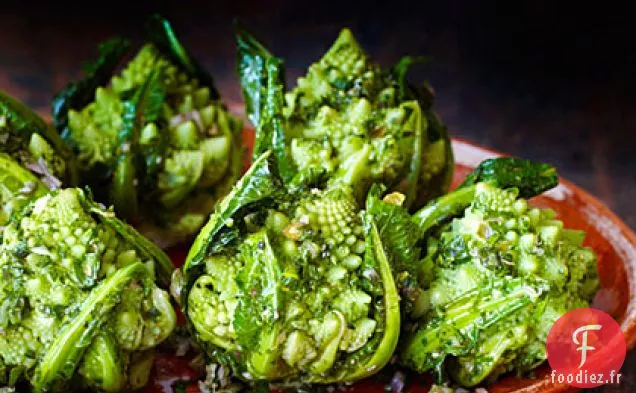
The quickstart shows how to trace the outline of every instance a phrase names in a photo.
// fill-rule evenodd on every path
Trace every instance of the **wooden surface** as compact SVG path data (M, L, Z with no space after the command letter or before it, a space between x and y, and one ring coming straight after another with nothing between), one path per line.
M24 100L42 112L47 112L51 96L71 79L78 77L82 61L94 56L96 43L115 34L123 34L138 40L142 34L143 16L152 11L160 11L170 18L184 41L212 72L226 101L239 106L241 99L234 70L234 46L231 21L236 15L266 42L275 54L286 59L290 85L305 67L320 56L343 26L350 26L371 55L383 64L391 64L404 54L430 54L432 63L412 75L429 79L437 93L436 109L455 136L511 154L546 161L556 165L561 174L603 201L633 229L636 225L636 100L633 93L636 86L635 25L628 19L634 10L557 7L550 2L534 2L526 6L495 7L489 2L450 1L430 3L393 1L381 9L340 2L325 1L311 4L282 0L270 2L254 1L235 1L222 5L204 1L156 2L152 7L116 0L98 7L94 4L76 5L61 0L54 2L34 2L6 3L0 13L0 88ZM605 387L606 392L636 392L636 378L631 376L619 387ZM628 375L636 373L636 356L632 353L625 367Z

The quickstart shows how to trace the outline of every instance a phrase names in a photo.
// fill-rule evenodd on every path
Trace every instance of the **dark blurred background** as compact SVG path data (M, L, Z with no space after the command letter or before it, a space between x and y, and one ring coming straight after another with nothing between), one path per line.
M520 2L431 1L385 1L375 7L371 2L321 1L308 3L290 0L264 1L161 1L148 5L132 0L79 3L61 0L48 2L3 2L0 11L0 86L47 114L50 97L68 81L78 77L82 61L94 58L97 43L117 33L140 40L145 16L157 10L167 16L188 47L211 69L226 100L237 105L241 99L234 68L233 17L239 17L246 27L262 38L276 55L286 58L290 83L331 44L341 27L349 26L367 50L378 61L388 66L405 54L428 54L433 61L417 71L413 76L427 78L437 91L436 108L454 135L512 154L554 163L564 176L589 190L616 211L632 228L636 227L636 109L636 30L634 7L611 2L597 2L585 7L583 2L542 1ZM633 376L619 388L604 388L608 391L636 392ZM635 373L636 363L633 355L623 371Z
M608 2L592 6L556 1L506 2L442 1L391 1L375 6L370 3L320 1L308 3L290 0L264 1L160 1L149 5L142 2L116 0L78 3L62 0L53 2L3 2L0 18L0 88L8 90L47 113L49 98L68 81L77 77L82 62L93 57L97 43L115 33L141 39L144 17L157 10L172 20L174 27L194 53L211 69L227 101L238 103L241 98L234 70L234 49L232 18L237 17L268 44L274 53L286 59L290 83L329 46L342 26L350 27L370 54L383 64L391 64L404 54L428 54L433 61L413 75L430 80L437 93L437 109L454 135L513 154L547 161L557 165L562 174L602 199L634 228L636 224L636 154L632 154L636 136L635 88L636 84L636 26L633 22L634 8Z

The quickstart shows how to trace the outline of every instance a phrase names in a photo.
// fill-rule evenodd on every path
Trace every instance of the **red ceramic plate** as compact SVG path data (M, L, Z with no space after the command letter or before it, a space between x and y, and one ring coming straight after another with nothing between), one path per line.
M560 185L549 192L532 200L534 206L549 207L555 210L568 228L587 230L586 244L594 249L598 255L598 266L602 287L596 298L594 306L608 312L618 320L624 332L629 350L636 344L636 235L615 215L601 202L567 180L561 179ZM176 357L169 354L161 354L156 360L151 383L143 393L173 393L172 384L178 380L196 380L197 374L188 367L189 359ZM489 386L483 386L491 393L515 392L519 393L538 392L560 393L576 390L566 385L553 384L549 377L549 367L545 365L537 371L535 379L506 377ZM484 159L501 155L502 154L456 139L453 146L456 162L454 185L458 184L468 172ZM385 392L385 382L371 379L357 383L346 391L352 393L378 393ZM430 384L424 376L421 381L410 382L404 391L411 393L424 393L429 391ZM178 265L182 262L185 252L182 248L173 252L173 258ZM253 132L246 131L245 140L250 148L253 140ZM195 383L185 390L190 393L200 392Z

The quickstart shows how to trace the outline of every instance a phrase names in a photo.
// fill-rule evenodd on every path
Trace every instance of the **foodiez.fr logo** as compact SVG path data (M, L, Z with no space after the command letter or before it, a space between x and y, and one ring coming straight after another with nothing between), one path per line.
M619 372L626 355L626 342L622 331L618 323L609 315L599 310L588 308L583 308L570 311L557 320L549 332L546 343L547 357L552 370L551 377L553 383L563 383L580 388L590 388L600 386L604 384L619 384L621 376Z

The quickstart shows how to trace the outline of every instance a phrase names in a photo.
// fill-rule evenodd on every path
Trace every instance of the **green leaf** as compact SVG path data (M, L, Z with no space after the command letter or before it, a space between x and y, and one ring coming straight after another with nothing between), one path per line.
M137 262L121 269L105 279L81 304L77 315L67 317L59 333L51 344L35 369L32 385L35 392L46 392L53 383L60 380L69 380L73 375L86 349L100 331L101 326L108 320L111 310L119 303L119 299L124 295L125 288L133 279L141 277L149 272L143 263Z
M398 342L401 324L399 306L399 297L395 281L391 272L387 257L384 250L378 229L374 223L366 221L365 226L369 234L367 241L367 252L371 253L376 259L380 277L382 281L384 296L383 303L385 315L385 324L382 339L374 354L364 367L360 369L358 374L350 377L352 380L371 375L375 370L383 368L389 362L392 357Z
M408 271L415 274L416 265L414 262L419 258L420 250L417 246L419 239L420 231L418 226L411 220L411 216L405 208L391 203L384 202L381 198L383 191L382 187L375 184L372 187L368 195L366 203L366 211L372 218L376 226L382 241L382 245L390 257L392 267L394 272Z
M500 188L517 188L519 191L519 196L523 198L530 198L540 194L558 185L558 175L556 170L552 165L514 157L501 157L486 160L481 162L466 178L459 188L463 188L481 182L486 182Z
M165 121L162 117L162 107L165 101L167 93L166 87L162 81L162 69L157 69L148 76L147 83L147 89L144 94L144 97L140 97L140 101L138 106L135 110L140 113L142 118L138 124L137 137L138 139L142 130L150 123L154 123L160 131L165 125ZM157 137L139 151L142 161L143 170L137 170L139 184L148 192L152 192L155 188L157 184L157 177L159 173L164 167L165 162L164 159L166 149L168 146L168 139L166 134L159 131Z
M243 95L246 103L246 111L249 119L256 128L256 139L254 145L253 160L267 150L273 150L281 177L286 184L290 182L296 173L288 148L285 142L285 130L286 122L283 114L285 85L283 61L273 55L251 35L236 23L238 54L238 71L241 82Z
M420 178L413 202L409 206L420 206L434 198L438 197L447 193L453 178L454 168L454 158L451 140L447 128L435 113L429 110L423 116L426 122L426 132L423 136L423 141L422 162L426 163L442 161L440 165L441 169L435 173L431 173L427 181L424 181ZM438 151L437 148L442 142L443 151ZM439 154L443 154L443 161L439 159ZM422 107L422 101L420 100L420 107Z
M79 81L70 83L52 99L52 116L54 125L63 138L67 139L69 134L68 123L68 113L69 109L80 110L94 100L94 93L97 87L106 85L110 80L113 73L130 46L130 41L117 37L106 41L99 45L98 49L99 53L98 59L93 63L88 64L83 67L86 73L85 78Z
M265 232L260 232L257 236L248 239L243 250L242 258L246 261L246 265L237 278L237 282L241 292L235 313L233 323L237 336L238 343L244 348L249 348L251 355L250 363L253 370L259 375L266 376L275 371L276 366L277 350L275 342L278 336L281 325L280 318L284 315L283 304L284 294L281 287L281 267Z
M163 104L165 100L166 93L166 88L162 80L162 74L161 69L155 69L149 76L145 84L142 88L142 91L137 93L138 97L136 108L140 122L144 125L151 122L157 122L161 113Z
M406 198L405 205L408 209L416 199L420 183L420 179L422 175L422 161L423 151L425 147L428 128L427 120L423 116L421 108L417 102L411 101L401 105L410 110L410 114L408 123L411 127L414 133L413 144L413 149L410 162L408 168L408 174L406 178L406 187L405 194Z
M354 381L368 377L372 375L387 365L393 356L398 343L401 328L400 305L400 299L389 261L384 248L378 229L370 215L366 214L364 220L365 232L367 233L365 259L369 258L374 259L382 284L383 293L382 304L384 311L384 328L378 345L367 360L363 364L359 364L356 370L346 375L343 375L333 381Z
M431 182L431 187L435 187L440 194L446 193L452 181L454 172L454 154L452 148L452 142L447 128L436 113L430 110L425 115L428 121L428 137L429 143L433 143L443 139L446 148L445 155L446 161L444 166L448 169L441 172L439 176Z
M407 207L414 206L421 206L428 201L447 192L453 177L454 159L449 133L447 128L432 110L434 99L434 94L431 87L427 83L417 86L407 81L407 74L411 67L417 63L424 64L428 63L430 59L425 56L405 56L392 68L391 72L397 83L400 101L413 100L418 101L423 127L421 145L420 162L424 163L441 161L439 157L431 156L436 150L430 148L442 140L444 145L443 167L425 181L421 181L421 175L418 171L419 181L416 185L413 198L411 192L407 192ZM411 186L415 184L410 177L407 185ZM413 168L414 161L411 161L411 168ZM414 155L418 154L416 149ZM410 174L414 175L412 169Z
M179 40L170 23L167 19L158 14L154 14L146 21L146 28L149 39L159 50L163 54L191 76L199 80L200 83L210 89L210 98L215 101L221 97L215 86L214 80L209 72L202 67L191 55L189 52Z
M242 219L256 205L261 209L276 199L281 198L284 188L276 170L276 167L271 157L269 150L259 157L237 183L233 189L217 206L205 227L201 230L189 252L182 270L187 277L191 270L203 264L205 257L222 250L238 238Z
M422 235L429 230L462 213L471 203L475 194L475 186L468 186L460 188L440 197L436 198L414 214L412 218L413 222L419 227Z
M268 59L274 57L267 49L250 34L242 28L238 22L235 23L237 46L237 71L239 76L246 109L245 110L248 118L254 127L258 127L261 122L265 105L265 98L267 87L267 75L266 64ZM269 140L263 133L259 133L255 142L253 158L260 156L267 148L267 142L262 142Z
M429 58L425 56L403 56L394 66L392 70L393 73L398 85L400 101L405 101L409 99L409 88L407 80L407 75L409 70L413 65L418 64L425 64L429 62Z
M523 198L529 198L537 195L554 187L558 184L558 175L555 168L551 165L513 157L504 157L485 160L474 169L457 189L430 202L413 215L413 220L420 228L423 233L462 213L472 203L475 193L475 185L481 181L503 189L516 187L519 191L519 196Z
M117 155L111 192L114 205L117 212L126 219L134 219L138 213L137 194L136 190L139 177L138 160L138 143L141 130L146 123L155 121L159 116L166 92L163 83L160 69L155 69L150 74L144 84L135 93L132 99L124 102L124 107L122 115L122 128L119 132L117 140Z
M435 157L428 157L427 147L441 140L444 144L444 168L423 184L419 183L416 188L420 190L412 201L407 191L407 206L421 206L430 199L446 193L453 178L454 160L450 137L447 128L432 110L434 95L432 88L426 83L416 87L407 80L408 72L412 66L419 63L424 65L431 60L425 56L405 56L393 67L392 72L398 86L400 101L411 100L417 100L426 132L422 134L423 151L419 158L425 160L435 160ZM409 179L409 185L413 184Z
M265 106L265 113L261 123L257 129L257 134L270 135L271 141L267 147L272 149L277 160L278 170L281 177L286 184L290 182L296 173L288 148L285 141L285 119L283 115L284 101L284 81L282 63L278 58L271 57L266 61L267 79L267 86Z

